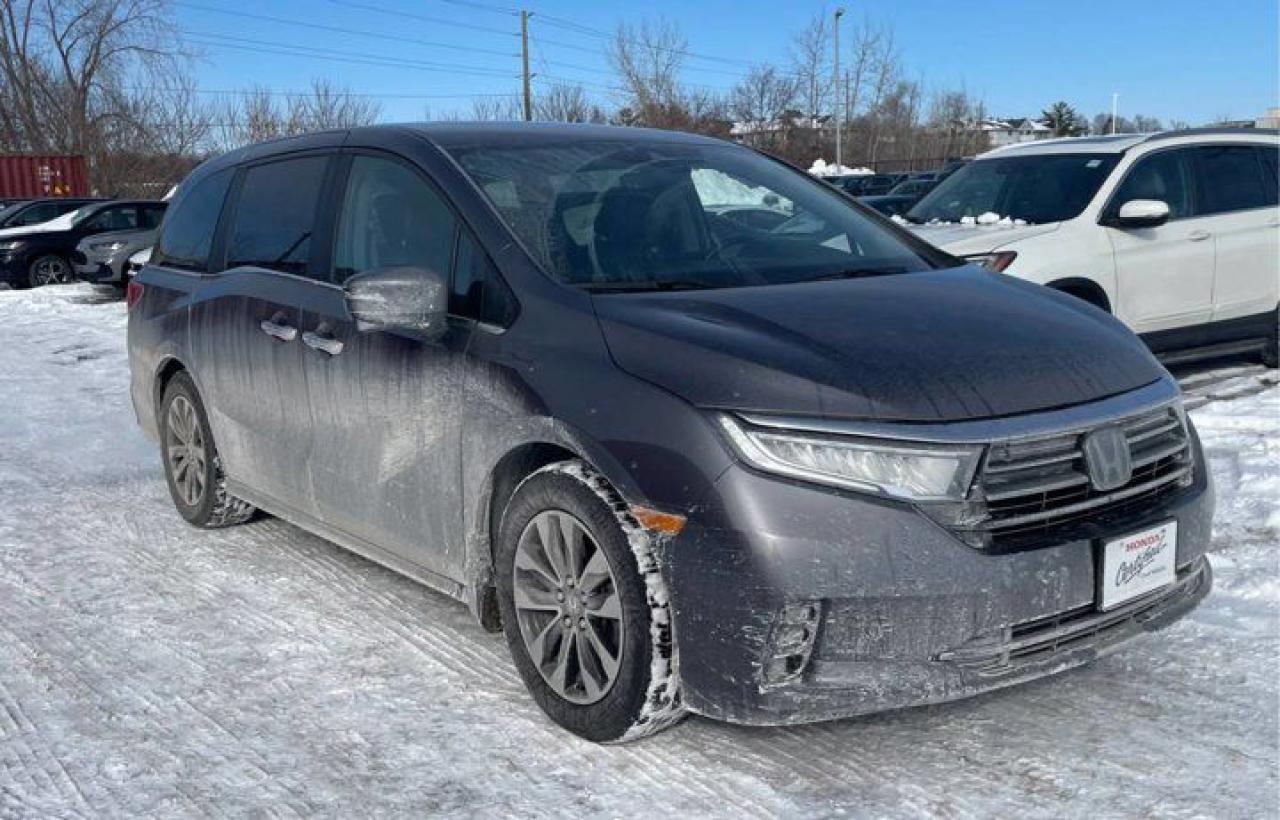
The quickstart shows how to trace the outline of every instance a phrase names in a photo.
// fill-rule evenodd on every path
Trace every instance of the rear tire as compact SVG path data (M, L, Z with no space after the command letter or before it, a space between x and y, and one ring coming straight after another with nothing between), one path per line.
M504 513L495 550L498 595L503 628L515 665L535 701L554 722L578 736L597 742L631 741L673 725L683 717L676 679L670 613L650 534L635 523L605 480L580 461L565 461L542 468L519 485Z
M1277 306L1275 327L1269 342L1263 351L1262 360L1265 366L1269 368L1277 368L1280 364L1280 307Z
M255 513L255 507L226 492L226 482L203 404L192 380L186 372L179 372L168 382L160 405L159 422L162 460L171 496L180 515L191 524L205 528L220 528L248 521Z

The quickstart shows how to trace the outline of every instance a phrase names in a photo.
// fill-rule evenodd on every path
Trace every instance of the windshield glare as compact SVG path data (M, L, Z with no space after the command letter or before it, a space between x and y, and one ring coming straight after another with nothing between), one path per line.
M567 139L561 142L521 146L470 146L450 150L546 272L560 282L602 292L679 287L735 287L914 271L935 267L898 236L874 222L825 185L742 148L670 142L636 143Z
M939 184L908 212L907 219L917 223L939 222L958 222L967 217L975 218L987 213L1033 223L1057 222L1077 217L1092 198L1117 162L1118 156L1091 154L1047 154L1043 155L986 159L969 163Z

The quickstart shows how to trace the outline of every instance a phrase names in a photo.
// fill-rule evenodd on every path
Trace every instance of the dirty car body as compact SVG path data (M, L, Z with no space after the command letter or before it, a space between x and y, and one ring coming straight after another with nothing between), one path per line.
M133 402L144 430L159 436L158 403L173 372L187 371L202 395L232 493L464 601L487 626L494 626L494 540L511 494L540 465L571 457L591 466L625 505L678 516L685 524L654 542L672 613L680 698L691 711L734 722L774 724L809 721L956 698L1077 665L1186 613L1211 587L1205 552L1213 502L1197 439L1169 375L1118 321L1076 300L966 265L862 210L833 189L744 149L689 135L597 127L454 125L359 128L254 146L208 162L180 187L151 263L137 275L129 326ZM359 327L347 310L342 203L362 159L394 162L428 186L436 211L404 214L447 236L438 250L450 289L447 326L431 337ZM291 161L311 193L303 259L234 258L229 237L254 220L235 205L252 186L292 187L253 171ZM1106 544L1159 526L1176 541L1169 583L1104 610L1101 605ZM714 216L737 206L781 209L780 222L764 228ZM200 198L207 228L175 223L185 198ZM1107 474L1098 441L1122 449L1126 476Z

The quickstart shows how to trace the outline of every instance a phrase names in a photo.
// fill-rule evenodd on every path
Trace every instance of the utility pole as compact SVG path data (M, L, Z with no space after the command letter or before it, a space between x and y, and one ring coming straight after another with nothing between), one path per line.
M1116 132L1116 125L1118 109L1118 92L1113 92L1112 97L1112 108L1110 128L1110 133L1114 135Z
M522 9L520 13L521 29L523 102L523 114L525 122L532 121L531 77L529 67L528 20L530 13Z
M833 95L835 106L835 160L838 171L842 165L842 123L843 89L840 72L840 49L839 45L840 21L845 11L841 6L835 10L834 17L833 60L834 64L833 81Z

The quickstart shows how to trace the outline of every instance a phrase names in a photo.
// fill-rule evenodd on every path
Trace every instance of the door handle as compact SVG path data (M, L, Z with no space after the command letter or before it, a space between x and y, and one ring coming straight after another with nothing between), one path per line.
M314 349L319 350L331 356L339 355L344 350L344 343L326 333L307 331L302 334L303 343Z
M294 340L297 336L297 329L283 321L283 315L277 314L270 319L264 320L259 324L262 331L271 336L282 341L288 342Z
M1187 238L1191 241L1197 241L1195 242L1206 240L1212 236L1209 232L1202 230L1194 230L1187 235Z

